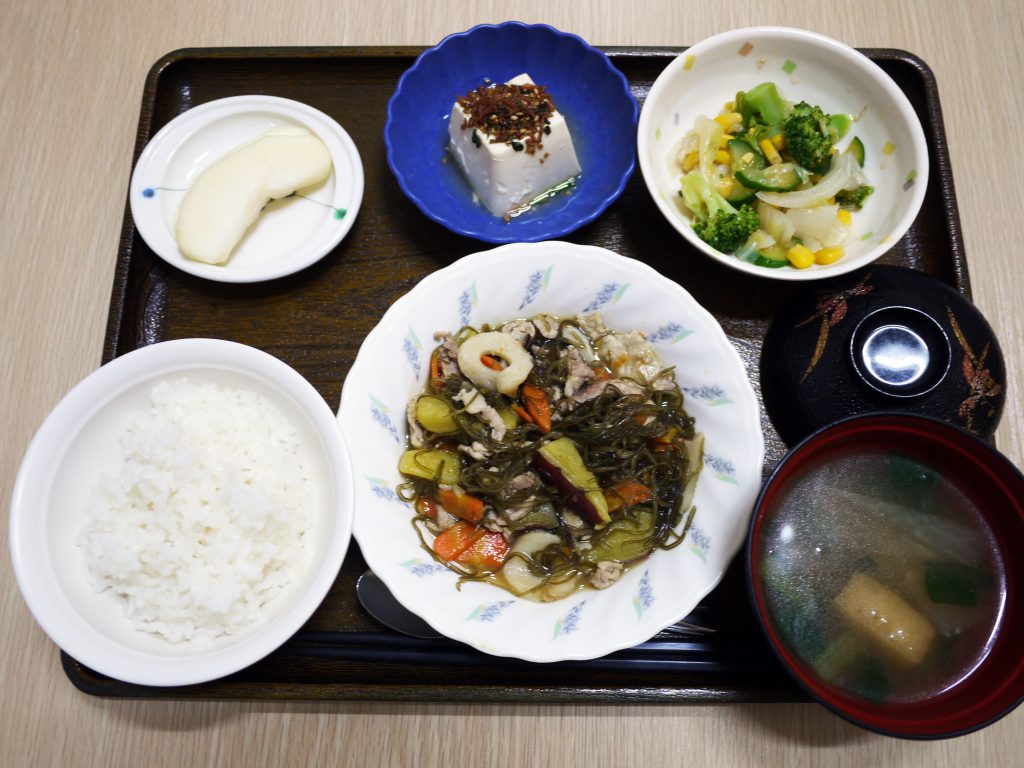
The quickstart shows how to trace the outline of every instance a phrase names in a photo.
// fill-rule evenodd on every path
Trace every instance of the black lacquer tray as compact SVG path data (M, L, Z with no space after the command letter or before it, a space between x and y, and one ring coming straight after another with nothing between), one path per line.
M202 336L229 339L261 348L297 368L336 410L343 382L361 343L390 304L428 274L488 245L452 234L423 216L402 194L386 164L382 136L387 100L421 48L247 48L180 50L156 62L146 82L133 163L156 131L181 112L212 99L258 92L303 101L339 120L357 144L364 164L367 191L352 232L331 255L302 272L270 283L238 285L208 282L180 272L157 258L140 238L126 206L102 362L145 345L168 339ZM715 702L807 700L770 654L748 602L740 557L736 559L722 582L689 617L716 632L689 640L662 634L635 648L592 661L536 664L487 656L452 641L424 641L397 635L378 624L359 607L353 584L366 566L354 542L332 590L306 626L281 649L249 668L216 682L179 688L142 687L101 676L64 654L63 666L75 686L100 696L209 699L382 699L428 701L577 702ZM658 213L637 170L623 194L599 219L566 239L601 246L646 262L683 286L717 318L742 357L756 389L760 391L758 362L765 329L796 286L732 271L691 249ZM865 49L908 95L922 122L930 149L931 170L924 206L914 226L881 261L924 271L971 297L937 87L932 72L919 58L899 50ZM682 49L605 48L642 104L654 79ZM781 458L786 448L764 416L767 473Z

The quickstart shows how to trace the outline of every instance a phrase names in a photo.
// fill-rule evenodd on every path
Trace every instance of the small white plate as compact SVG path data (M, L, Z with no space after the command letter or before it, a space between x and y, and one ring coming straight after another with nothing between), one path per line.
M131 683L158 686L187 685L220 678L252 664L273 651L300 629L320 604L336 578L351 537L354 497L350 457L331 410L314 387L293 368L260 350L237 343L213 339L181 339L146 346L122 356L98 369L71 390L44 421L25 454L14 488L10 510L10 556L21 592L34 617L52 640L75 659L98 672ZM119 440L135 415L150 405L149 393L157 381L184 377L257 392L278 408L296 432L300 442L299 455L314 481L304 574L265 605L260 618L234 635L223 635L205 644L191 640L173 644L156 635L135 629L124 613L123 599L109 590L95 592L89 583L87 564L75 541L86 520L87 507L102 474L114 475L121 465Z
M359 151L345 130L333 118L301 102L271 96L247 95L214 100L189 110L165 125L148 143L134 170L129 189L131 212L139 233L153 251L170 264L190 274L216 281L242 283L270 280L299 271L324 257L347 235L357 215L365 186ZM272 129L298 126L314 132L325 143L332 157L333 171L324 182L268 204L224 265L212 265L185 258L173 237L177 211L185 192L203 170L230 151Z

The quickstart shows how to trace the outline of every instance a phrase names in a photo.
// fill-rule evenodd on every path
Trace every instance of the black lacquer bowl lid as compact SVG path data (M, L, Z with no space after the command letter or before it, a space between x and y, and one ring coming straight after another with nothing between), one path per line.
M816 284L797 292L770 325L763 346L760 366L763 399L768 414L782 439L791 446L816 430L842 417L879 410L898 410L937 417L987 439L994 433L1004 405L1006 382L1002 354L991 327L977 309L951 287L923 273L901 267L875 266Z

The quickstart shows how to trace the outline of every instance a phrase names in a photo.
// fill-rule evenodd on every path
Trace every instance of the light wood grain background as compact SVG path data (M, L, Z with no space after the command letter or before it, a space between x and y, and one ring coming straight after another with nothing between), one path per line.
M351 2L344 0L183 0L176 2L121 0L0 0L0 307L0 403L3 429L0 496L9 498L18 464L31 436L60 397L99 363L143 81L151 63L168 50L190 46L432 44L449 32L509 18L508 4L477 0ZM4 524L0 537L0 766L340 765L540 765L837 766L1008 766L1024 764L1024 713L1017 712L978 734L942 743L905 742L867 734L813 705L719 706L496 706L315 703L266 704L112 701L88 697L74 690L59 667L58 651L32 620L12 577ZM1024 367L1024 254L1024 160L1021 79L1024 14L1019 0L864 0L842 4L813 0L709 1L519 0L514 17L530 22L544 21L600 45L686 45L733 27L766 24L797 26L828 34L855 46L905 48L932 66L939 84L975 299L995 327L1007 358L1010 391L997 440L1017 466L1024 464L1024 424L1018 382Z

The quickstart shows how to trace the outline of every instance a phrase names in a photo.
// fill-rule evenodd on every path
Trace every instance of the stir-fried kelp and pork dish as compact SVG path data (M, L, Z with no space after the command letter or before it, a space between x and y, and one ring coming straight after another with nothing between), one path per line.
M703 439L684 409L682 390L640 331L614 332L597 313L564 319L545 315L436 335L427 386L408 402L408 446L398 467L406 479L399 491L415 508L414 524L428 552L464 579L488 581L531 600L558 600L581 588L606 588L617 582L629 565L660 549L671 549L682 540L694 512L692 499L702 461Z

